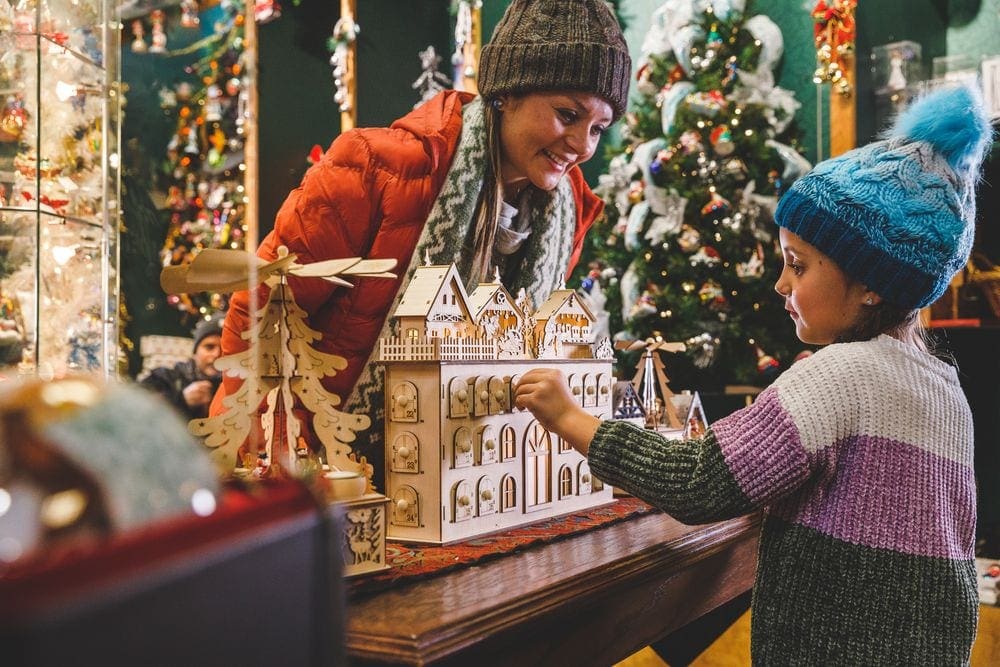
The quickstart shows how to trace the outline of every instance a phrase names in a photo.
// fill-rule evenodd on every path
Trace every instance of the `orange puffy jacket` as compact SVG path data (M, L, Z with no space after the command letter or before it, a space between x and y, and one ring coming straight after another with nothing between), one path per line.
M324 334L315 348L346 358L347 368L323 380L324 387L346 401L375 344L427 218L444 181L461 134L462 108L474 95L446 90L386 128L355 129L338 136L320 161L307 171L299 187L291 192L278 213L273 231L264 238L256 254L267 260L276 259L278 246L285 245L301 265L339 257L396 258L398 279L361 279L355 288L338 287L324 280L288 278L297 304L309 314L309 326ZM577 219L573 250L566 278L578 260L586 232L603 209L603 203L590 190L577 166L568 173L576 201ZM224 356L246 350L247 342L239 335L248 328L248 291L233 294L222 333L222 349ZM226 376L209 412L214 416L222 411L221 398L240 387L241 379ZM266 303L268 288L258 289L259 305Z

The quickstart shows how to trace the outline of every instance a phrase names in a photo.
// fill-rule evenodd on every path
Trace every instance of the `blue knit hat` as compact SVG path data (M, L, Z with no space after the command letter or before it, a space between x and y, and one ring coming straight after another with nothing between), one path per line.
M848 276L858 281L890 303L910 309L930 305L944 292L952 277L965 266L974 240L975 192L983 159L992 141L992 129L978 90L963 86L936 91L920 99L899 116L885 138L816 165L808 174L796 181L779 202L774 216L778 225L788 229L834 260Z

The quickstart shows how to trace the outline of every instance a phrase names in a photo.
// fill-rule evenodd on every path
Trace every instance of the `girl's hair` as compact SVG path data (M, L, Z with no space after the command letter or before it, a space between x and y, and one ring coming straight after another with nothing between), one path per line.
M907 308L883 301L876 305L863 307L861 316L854 325L838 337L837 342L852 342L868 340L882 334L886 334L904 342L909 343L926 352L931 352L933 348L933 340L927 333L920 320L920 310Z
M501 175L501 147L500 132L501 114L493 101L488 101L484 106L484 130L486 134L486 145L487 159L482 187L479 194L476 208L473 243L472 276L476 282L489 274L496 233L499 223L503 191Z

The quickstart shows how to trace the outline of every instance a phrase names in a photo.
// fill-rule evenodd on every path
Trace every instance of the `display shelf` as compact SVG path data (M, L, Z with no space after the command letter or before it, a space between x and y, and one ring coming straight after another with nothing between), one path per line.
M112 0L0 0L0 370L4 375L31 374L58 376L78 370L112 376L118 369L119 157L120 115L119 76L119 25Z

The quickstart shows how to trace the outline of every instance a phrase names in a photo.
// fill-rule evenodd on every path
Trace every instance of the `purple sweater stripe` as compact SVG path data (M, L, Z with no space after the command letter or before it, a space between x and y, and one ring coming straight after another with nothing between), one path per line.
M782 406L774 388L761 393L751 407L732 414L712 424L712 429L717 439L725 461L742 492L755 504L764 504L783 495L800 484L809 474L808 459L791 416Z
M916 447L890 439L867 436L855 436L839 442L829 451L819 451L811 462L823 472L813 493L800 498L796 495L772 507L772 511L786 519L852 544L887 549L914 555L958 559L973 558L975 519L975 486L973 470L956 462L936 456ZM822 461L829 463L835 458L837 471L830 470Z

